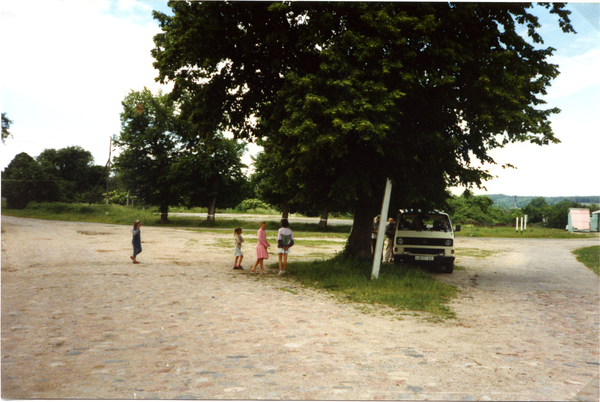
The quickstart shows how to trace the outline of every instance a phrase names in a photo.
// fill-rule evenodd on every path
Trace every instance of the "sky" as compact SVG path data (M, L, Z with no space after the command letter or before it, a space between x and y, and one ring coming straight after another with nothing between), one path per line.
M138 91L146 87L154 91L170 92L170 86L162 86L154 81L157 72L152 65L153 36L161 31L152 16L152 10L169 11L166 1L50 0L0 0L0 37L2 48L0 108L13 122L10 128L12 136L0 145L0 169L4 170L16 155L24 151L34 158L45 149L78 146L91 152L97 165L105 165L109 157L110 138L120 131L119 114L122 110L121 102L131 90ZM545 45L557 49L549 62L559 65L560 74L543 98L547 103L544 108L559 107L563 112L551 117L552 127L561 144L542 146L526 143L512 144L489 153L498 164L489 171L497 177L485 184L487 191L475 189L474 194L501 194L523 196L573 196L600 195L597 177L600 157L600 17L600 3L575 2L567 6L572 12L570 17L577 34L563 34L556 19L539 6L535 12L543 25L539 30ZM508 162L518 169L504 169L500 166ZM250 144L248 154L256 153L258 147ZM453 193L459 194L465 189L452 189ZM251 163L247 155L243 162Z

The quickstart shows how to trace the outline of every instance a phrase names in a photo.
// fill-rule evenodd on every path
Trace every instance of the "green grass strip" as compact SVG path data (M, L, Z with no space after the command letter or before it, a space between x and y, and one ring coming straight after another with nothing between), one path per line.
M435 280L430 273L423 269L408 265L381 264L379 279L371 280L372 262L346 258L340 254L332 259L308 262L292 262L288 264L287 270L291 276L296 277L304 286L327 290L338 294L353 302L386 305L399 310L417 311L430 313L437 319L455 318L455 313L446 304L458 294L457 288Z
M596 246L592 246L578 249L573 251L573 253L576 257L578 261L582 263L591 270L598 275L600 275L600 245Z
M478 237L501 238L545 239L571 239L592 238L596 236L594 233L573 233L563 229L556 229L533 226L529 227L521 233L521 231L517 232L514 227L481 227L470 225L461 225L461 231L455 233L455 237Z
M32 202L24 209L19 210L2 208L2 215L28 218L82 222L94 222L98 223L132 225L138 218L144 226L178 227L195 228L208 228L233 229L240 226L246 231L256 232L260 219L252 220L230 219L218 219L214 222L209 222L203 217L198 216L192 217L168 216L169 224L160 224L160 216L155 208L145 209L116 205L73 203L36 203ZM290 225L295 232L318 232L324 235L329 234L347 235L350 231L351 225L330 225L324 229L320 228L317 223L292 223ZM266 220L268 231L277 231L280 227L280 221Z

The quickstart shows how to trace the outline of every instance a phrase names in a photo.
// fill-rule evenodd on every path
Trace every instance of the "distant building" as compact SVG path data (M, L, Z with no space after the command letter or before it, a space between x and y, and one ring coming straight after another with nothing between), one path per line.
M590 214L589 209L577 208L569 208L567 229L572 232L575 231L590 231Z
M593 231L597 232L600 231L600 210L592 213L592 216L590 224L590 230Z

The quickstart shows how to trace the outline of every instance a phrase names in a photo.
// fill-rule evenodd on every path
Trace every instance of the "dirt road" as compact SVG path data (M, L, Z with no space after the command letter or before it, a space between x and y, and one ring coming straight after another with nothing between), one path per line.
M300 288L292 279L232 270L232 234L142 227L143 252L138 266L130 263L131 228L125 226L45 221L2 217L2 398L189 399L265 399L552 400L598 400L599 344L599 278L575 260L570 250L598 243L598 239L557 241L551 240L457 239L459 267L452 275L437 274L438 279L457 285L462 291L452 306L458 318L442 322L429 322L423 315L401 314L375 308L369 313L321 292ZM302 259L339 250L342 246L328 241L326 247L304 246L299 238L289 259ZM254 259L255 232L245 231L245 268Z

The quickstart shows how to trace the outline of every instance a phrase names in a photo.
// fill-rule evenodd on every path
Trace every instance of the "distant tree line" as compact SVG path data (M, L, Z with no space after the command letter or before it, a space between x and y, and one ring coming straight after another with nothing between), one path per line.
M29 202L46 202L61 201L68 202L93 200L97 201L102 198L101 189L94 192L96 185L102 177L104 168L93 164L93 158L90 152L78 146L73 146L61 149L45 149L36 159L25 153L21 153L16 156L2 173L2 197L7 199L7 208L21 209L26 207Z
M286 187L273 184L276 167L269 167L270 162L262 152L254 157L255 171L248 177L241 173L241 145L235 141L220 138L219 142L187 154L180 152L170 157L167 172L152 173L162 167L150 166L161 159L147 150L141 153L131 155L125 152L116 158L115 168L109 179L109 202L123 205L131 203L134 196L137 204L160 206L160 193L156 191L163 179L168 178L164 186L171 206L195 206L212 207L213 215L217 197L221 200L219 204L220 208L234 208L240 212L256 210L300 213L310 216L322 216L324 223L330 215L352 217L350 208L340 203L333 205L331 212L327 207L320 210L311 204L298 201L289 202L285 192L297 184L288 183ZM103 166L94 165L91 153L77 146L58 149L45 149L36 159L25 153L18 154L2 173L2 196L7 199L7 208L25 208L29 202L104 202L106 195L106 173ZM597 197L521 197L529 202L517 208L497 206L495 200L509 198L504 195L477 196L467 189L462 195L448 197L446 209L455 224L514 224L516 217L528 216L528 224L564 229L567 224L569 208L587 208L594 212L600 209ZM393 199L390 211L391 217L400 208L406 207ZM147 185L154 180L158 181L156 185ZM156 141L145 139L151 143L161 143ZM127 136L121 136L121 141L125 140Z
M544 227L564 229L567 225L569 208L587 208L592 212L600 209L600 205L593 202L584 204L567 198L552 197L552 205L543 197L529 197L529 202L521 208L503 208L495 205L494 198L499 196L475 196L467 189L462 195L451 197L448 201L448 210L454 223L471 224L514 224L517 217L528 216L528 224L544 226ZM598 197L575 197L587 201L598 200Z
M504 209L517 208L523 208L529 204L534 198L543 198L550 206L561 202L565 200L581 204L587 204L600 203L600 196L572 196L550 197L522 196L518 196L501 194L492 194L487 196L494 201L494 205Z

